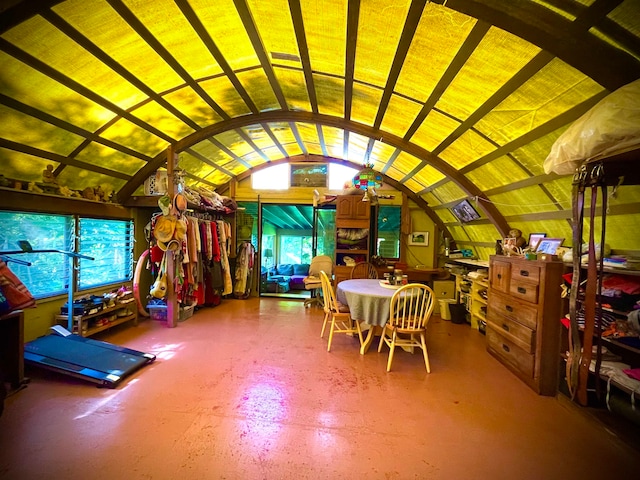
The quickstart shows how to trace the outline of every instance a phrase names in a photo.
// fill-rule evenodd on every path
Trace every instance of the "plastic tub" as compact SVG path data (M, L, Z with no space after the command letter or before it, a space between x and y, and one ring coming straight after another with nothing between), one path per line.
M440 317L444 320L451 320L451 315L449 306L452 304L456 303L456 300L452 299L439 299L440 313Z

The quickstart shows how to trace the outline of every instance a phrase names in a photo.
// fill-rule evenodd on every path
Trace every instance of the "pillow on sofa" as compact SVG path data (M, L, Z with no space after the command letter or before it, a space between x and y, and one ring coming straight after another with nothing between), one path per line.
M277 274L279 275L290 276L294 274L294 266L291 264L279 264L277 267Z
M294 264L293 267L293 275L296 275L307 276L309 271L309 264Z

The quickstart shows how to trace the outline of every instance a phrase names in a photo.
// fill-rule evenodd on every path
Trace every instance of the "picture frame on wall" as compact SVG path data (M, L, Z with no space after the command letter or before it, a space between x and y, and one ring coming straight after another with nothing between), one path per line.
M429 246L429 232L412 232L409 236L408 244L412 246Z

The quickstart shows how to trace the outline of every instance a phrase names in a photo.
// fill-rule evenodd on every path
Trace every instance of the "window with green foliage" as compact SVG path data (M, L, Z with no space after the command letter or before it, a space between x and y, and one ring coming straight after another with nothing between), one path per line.
M380 206L378 212L377 255L389 259L395 259L399 258L400 239L400 227L401 207L395 206Z
M117 283L131 280L133 269L133 224L131 220L110 220L81 218L68 215L37 214L20 212L0 211L0 251L4 257L29 262L31 266L23 265L9 261L9 267L25 285L35 298L39 299L67 293L73 259L63 252L77 252L95 259L93 260L83 259L79 262L78 283L73 290L77 291L96 286ZM33 252L29 253L20 253L23 249L19 247L18 241L28 241ZM74 243L76 222L78 226L78 240ZM20 252L11 254L6 252Z
M78 284L79 290L116 282L123 282L131 280L133 260L133 222L129 221L79 218L79 251L84 255L90 256L94 260L80 259L79 266Z
M284 235L279 238L280 244L278 263L299 264L310 264L312 256L312 236L298 236Z

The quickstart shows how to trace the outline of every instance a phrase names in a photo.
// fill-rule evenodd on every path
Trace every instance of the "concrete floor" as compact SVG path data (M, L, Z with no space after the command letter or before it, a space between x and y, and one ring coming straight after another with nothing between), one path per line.
M361 357L356 339L337 334L330 353L326 353L326 341L319 338L323 312L315 307L304 309L301 301L266 299L226 300L218 307L198 311L173 330L156 321L144 321L137 327L119 328L101 339L158 355L158 359L113 390L41 370L29 370L31 385L7 399L4 415L0 419L0 478L14 480L57 479L444 479L593 479L638 478L640 455L563 397L553 398L537 396L485 351L484 337L468 327L433 318L428 336L432 374L425 373L422 355L397 351L392 373L385 373L387 350L378 355L375 347Z

